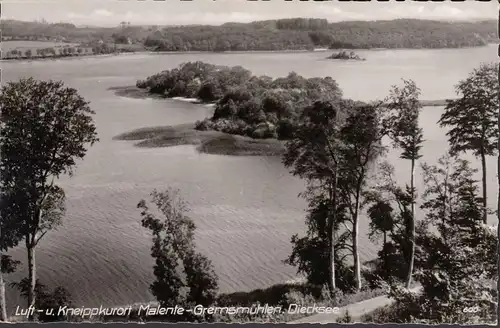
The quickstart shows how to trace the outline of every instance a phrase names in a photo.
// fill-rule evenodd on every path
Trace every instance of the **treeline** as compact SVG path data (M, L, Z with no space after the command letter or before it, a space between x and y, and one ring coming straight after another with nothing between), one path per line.
M101 43L89 43L74 47L67 46L65 47L27 48L13 49L2 53L2 59L6 60L19 59L55 58L79 56L92 55L113 54L127 52L134 52L134 49L123 47L117 47L113 44Z
M193 25L172 27L146 26L135 26L123 23L114 28L81 28L62 24L32 23L7 20L1 22L3 36L16 38L37 36L54 38L63 37L74 42L82 42L94 40L103 40L107 42L140 44L158 51L250 51L309 50L316 47L364 49L375 48L455 48L481 46L496 40L496 21L490 21L463 23L455 23L410 19L369 22L365 21L330 23L323 19L294 18L246 23L228 23L218 26Z
M353 22L327 23L327 20L297 18L293 19L276 20L243 24L237 24L231 23L220 26L196 26L168 27L156 32L144 41L144 45L165 51L238 51L261 50L309 50L316 47L361 49L380 48L453 48L481 46L495 39L495 25L493 21L480 23L447 23L435 21L415 20L410 19L386 21L365 22L361 21Z
M96 42L100 40L104 42L114 42L113 35L117 33L124 34L129 34L136 37L135 41L138 42L145 37L152 31L145 27L125 25L121 25L117 27L106 28L102 27L78 27L73 24L67 23L30 22L14 20L1 20L0 27L2 30L2 40L24 40L41 41L62 40L63 42L82 43Z
M54 47L48 47L46 48L22 49L15 49L2 53L2 59L23 59L38 58L59 57L72 56L83 55L87 55L91 53L92 49L87 48L67 47L62 48Z

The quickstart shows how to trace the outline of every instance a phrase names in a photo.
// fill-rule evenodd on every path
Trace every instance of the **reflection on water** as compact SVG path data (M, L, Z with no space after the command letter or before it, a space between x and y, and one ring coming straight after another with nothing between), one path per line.
M290 236L303 231L305 202L296 196L304 188L304 183L290 176L278 158L217 156L197 153L191 145L171 148L138 149L129 142L111 140L115 135L140 127L191 122L206 117L210 108L172 100L130 99L116 96L108 87L135 84L136 80L187 61L199 60L224 65L241 65L259 75L280 76L292 71L308 77L329 75L338 81L346 96L362 100L380 99L385 97L391 85L399 83L401 77L414 79L423 91L422 99L440 99L454 97L453 85L481 62L497 59L494 47L458 50L417 50L359 51L365 62L347 63L323 60L326 53L303 53L136 55L114 57L35 62L2 62L3 81L32 76L38 79L62 80L68 85L77 89L91 104L96 113L95 119L101 141L90 149L84 161L80 163L73 179L62 178L61 184L68 193L68 212L63 227L51 233L42 241L37 254L38 273L42 282L49 285L63 285L71 291L79 305L91 306L123 304L153 299L148 290L152 277L152 261L149 255L149 237L141 225L136 204L155 188L178 187L192 208L191 214L198 226L197 243L212 260L220 276L222 291L249 290L293 278L295 270L282 264L282 260L290 253ZM426 141L423 161L435 161L447 148L444 132L436 124L442 108L424 108L422 119ZM387 158L397 163L396 173L403 183L409 179L409 163L398 159L398 153L391 152ZM361 242L363 260L374 255L376 250L365 237ZM495 206L496 188L490 184L491 206ZM497 174L494 159L489 162L490 176ZM16 258L24 260L23 249L13 251ZM26 274L23 269L12 278L17 279ZM361 225L362 236L367 230L367 223ZM14 293L9 299L11 305L16 304Z

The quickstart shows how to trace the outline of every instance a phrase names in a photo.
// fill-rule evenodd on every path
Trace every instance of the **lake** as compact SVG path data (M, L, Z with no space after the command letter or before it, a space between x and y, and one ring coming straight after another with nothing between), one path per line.
M41 282L52 287L62 285L72 293L76 306L111 306L153 300L148 288L153 279L149 234L141 225L137 203L155 189L178 188L191 206L191 216L197 224L197 245L212 260L219 275L221 292L240 291L266 287L295 277L295 269L282 263L291 251L290 237L296 233L303 233L305 201L296 196L304 189L304 183L289 174L277 157L235 157L200 154L191 146L149 149L137 148L130 142L111 140L118 134L142 127L192 122L210 115L209 107L171 100L133 99L116 96L108 87L133 85L137 80L188 61L201 61L232 66L241 65L258 75L285 76L292 70L305 77L330 76L337 81L347 97L359 100L384 99L392 85L401 83L401 78L413 79L422 90L422 100L455 98L454 85L482 62L497 61L496 45L482 48L435 50L392 50L358 51L359 55L367 59L363 62L344 62L324 59L330 52L278 53L194 54L138 54L109 57L25 62L2 62L3 83L25 77L62 80L91 102L100 139L78 166L72 178L63 177L60 183L67 193L67 214L62 227L49 233L41 242L37 251L38 276ZM426 139L422 161L435 162L447 149L446 133L436 125L443 107L426 107L421 117ZM397 165L396 175L403 185L409 178L409 162L398 159L399 153L392 151L387 158ZM373 257L378 249L366 239L367 223L361 222L361 249L362 261ZM496 160L489 157L489 194L491 207L496 209ZM18 295L9 291L9 308L21 304ZM10 276L8 280L17 280L28 273L24 265L21 270ZM25 249L12 250L15 259L25 260Z

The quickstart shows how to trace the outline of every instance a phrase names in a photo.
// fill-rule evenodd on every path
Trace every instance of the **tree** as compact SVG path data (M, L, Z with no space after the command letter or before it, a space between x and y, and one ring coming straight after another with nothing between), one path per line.
M159 192L155 190L151 193L152 202L163 217L162 219L156 217L149 209L145 200L141 200L137 206L141 210L142 226L150 230L152 237L151 255L155 259L154 274L156 279L150 286L152 293L163 307L173 307L177 305L188 307L200 304L206 307L212 305L215 300L218 288L218 279L209 260L195 249L194 234L196 227L192 220L185 215L188 210L187 205L181 197L178 190L170 189L163 192ZM167 316L167 320L178 321L194 319L187 313L185 317L173 316Z
M410 241L412 232L410 223L411 217L411 205L412 201L410 189L407 185L405 190L396 183L394 176L394 167L386 161L379 166L376 174L373 178L372 187L366 195L367 202L371 204L368 210L370 221L370 238L374 240L381 235L383 236L383 242L382 249L378 252L379 257L375 269L374 276L380 278L386 282L393 283L399 281L406 281L407 277L409 260L411 256L411 243Z
M309 284L317 286L328 286L332 295L338 289L344 292L350 292L354 283L344 260L346 256L352 254L352 247L349 243L350 236L348 232L340 232L341 226L347 222L346 209L338 205L336 213L332 214L332 208L333 192L331 184L313 180L308 182L307 190L300 195L309 202L306 220L307 229L306 235L300 238L296 233L291 240L293 247L292 252L284 263L297 267L297 273L305 275Z
M127 36L122 34L114 33L112 36L114 43L121 44L128 44L128 38Z
M39 321L44 322L67 321L68 317L64 314L58 313L57 308L65 306L71 306L71 294L63 287L56 287L52 292L48 291L48 288L37 279L35 288L37 297L35 304L36 304L35 308L40 311ZM28 278L25 278L20 281L11 283L11 287L16 288L25 299L29 296L30 282Z
M411 173L409 190L411 199L411 217L409 221L411 252L408 264L408 270L406 283L407 289L411 285L415 254L415 233L416 221L415 214L416 190L414 186L415 170L416 161L421 157L421 150L423 142L423 132L419 125L419 115L422 107L419 100L420 90L412 80L403 80L403 88L393 86L387 101L387 106L390 112L385 125L390 129L390 136L393 141L395 147L402 150L401 158L406 159L411 161Z
M38 81L31 78L7 83L2 89L0 96L1 115L0 134L0 163L1 193L8 196L8 202L3 209L2 220L7 220L11 226L11 232L22 236L27 251L29 288L28 293L28 305L34 305L36 297L35 292L36 275L35 250L40 241L47 232L61 224L65 211L64 202L65 198L64 191L55 184L55 180L64 174L72 175L77 160L83 159L87 151L86 146L98 141L96 129L91 116L94 112L90 109L89 104L74 89L65 87L62 82L46 81Z
M0 258L1 263L0 276L0 308L1 311L0 316L0 322L4 322L8 320L7 313L6 303L5 288L6 284L5 283L4 275L9 274L15 272L20 263L21 262L13 260L9 255L2 254Z
M287 142L283 162L286 167L291 169L292 174L304 179L313 185L320 185L314 190L320 194L309 196L309 202L314 215L315 202L326 204L326 223L318 226L311 231L313 236L319 234L318 238L324 234L326 239L322 244L322 248L315 252L325 254L324 262L328 259L329 266L328 271L328 279L319 282L328 285L332 294L336 288L336 270L335 266L336 250L335 235L339 220L336 216L339 209L338 202L338 182L339 156L338 152L339 144L339 131L341 127L342 102L339 98L338 102L315 102L312 106L305 108L301 116L300 123L295 131L293 139ZM304 248L303 243L308 240L300 241L296 235L291 241L299 250ZM308 266L303 267L299 266L299 271L306 271ZM298 264L291 256L289 263Z
M498 76L499 66L497 63L481 64L479 68L473 70L466 79L459 82L456 86L456 92L461 98L449 101L444 112L441 116L439 123L442 127L449 127L450 129L447 133L448 139L453 153L457 153L471 151L473 155L480 158L482 169L483 215L483 220L486 224L488 215L487 204L487 177L486 156L491 156L495 155L499 134L499 130L497 124L499 104L499 87Z
M352 225L352 251L354 263L356 285L355 287L358 292L361 288L361 267L359 257L359 222L360 212L364 204L364 198L366 191L366 185L370 167L374 163L377 158L385 152L385 148L382 143L385 132L381 123L380 109L378 104L365 105L355 104L350 104L348 116L340 131L341 146L339 154L340 154L339 188L342 201L347 207L350 217L350 221Z
M418 255L419 268L415 273L415 278L422 286L421 292L413 293L393 287L390 295L395 298L398 305L398 322L417 322L430 324L443 323L463 323L486 322L493 320L496 306L496 291L491 283L499 277L496 268L496 252L497 238L492 229L482 223L482 201L477 183L473 178L476 171L471 168L469 162L447 154L440 159L438 165L422 165L423 173L426 189L423 195L424 201L422 207L426 212L425 227L421 235L422 241L419 245L420 251ZM479 311L475 313L464 313L464 308L478 307Z
M5 286L5 282L4 275L14 272L20 263L19 261L13 261L11 257L4 253L10 248L12 248L18 245L22 238L19 232L16 228L12 229L12 226L8 223L12 223L12 221L9 222L3 218L7 214L5 210L9 201L9 197L4 193L0 198L0 311L0 322L7 321Z
M361 289L361 268L359 259L358 238L359 215L363 204L363 198L370 166L384 150L381 140L384 134L380 120L378 104L364 104L339 99L334 102L317 102L304 110L292 140L287 143L283 163L292 170L293 174L305 179L308 183L308 189L301 195L308 200L309 206L307 219L308 229L306 237L300 238L296 235L292 237L293 251L286 263L298 266L298 271L306 274L310 283L319 284L327 284L332 293L336 288L350 290L354 282L356 291ZM345 251L349 252L354 261L354 274L353 281L343 274ZM345 227L347 231L341 232L340 227ZM352 223L352 229L348 228L347 223Z
M205 82L200 88L197 94L198 98L205 102L212 102L220 98L220 90L217 90L217 88L214 82L210 81L209 82Z

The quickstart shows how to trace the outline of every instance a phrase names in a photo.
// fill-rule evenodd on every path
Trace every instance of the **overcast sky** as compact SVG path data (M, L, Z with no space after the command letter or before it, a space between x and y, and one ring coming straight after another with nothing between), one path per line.
M45 19L50 22L69 22L80 25L116 26L123 20L135 24L163 25L202 24L221 24L227 22L246 22L269 19L297 17L325 18L332 22L346 20L373 20L403 18L454 20L496 19L498 15L498 6L497 1L484 2L470 1L463 3L454 3L450 2L436 3L407 1L403 2L339 2L335 1L323 2L303 2L296 0L289 2L282 0L258 1L252 2L245 0L194 0L190 1L168 0L163 2L148 0L143 1L133 0L2 0L2 19L35 20Z

